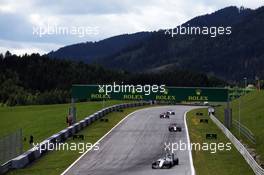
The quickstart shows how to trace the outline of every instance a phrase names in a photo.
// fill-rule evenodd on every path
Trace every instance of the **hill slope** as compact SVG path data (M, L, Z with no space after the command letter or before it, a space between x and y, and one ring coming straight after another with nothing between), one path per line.
M70 59L78 61L82 61L88 63L95 59L95 58L107 56L116 53L125 48L131 45L133 45L137 44L144 39L148 37L152 33L148 32L138 32L140 33L130 34L126 34L113 37L102 40L98 42L92 42L80 43L72 45L66 46L55 51L48 53L48 56L54 58L59 58Z
M264 132L263 128L264 120L264 108L263 110L264 102L264 91L255 91L253 92L248 94L242 97L241 98L241 124L246 126L247 128L251 130L255 137L256 141L256 145L255 145L250 142L244 137L243 136L239 137L238 131L234 128L230 129L236 136L237 137L245 143L252 148L254 148L259 156L261 156L260 159L263 164L264 160ZM231 107L233 111L233 119L237 120L238 122L239 118L239 111L238 113L239 105L239 98L231 103ZM217 109L216 115L222 122L224 117L223 111L223 107Z
M188 70L207 74L233 81L239 81L245 76L252 80L257 76L264 79L264 31L264 6L255 10L231 6L217 11L211 14L196 17L183 24L183 26L205 26L209 27L232 26L232 35L222 35L215 37L196 35L178 35L173 38L164 34L165 30L161 30L157 32L146 32L129 35L122 35L110 38L94 43L83 43L65 47L48 54L50 57L67 58L75 60L81 60L87 63L96 63L111 69L121 69L133 72L158 72L165 69L176 70Z
M102 59L97 60L99 63L111 68L114 68L138 71L152 71L169 68L177 68L198 71L231 80L239 80L245 76L253 80L257 75L263 78L264 72L264 32L264 7L254 10L243 10L233 7L228 7L230 8L223 9L212 14L198 17L184 24L185 25L189 24L191 26L232 26L232 35L224 35L213 38L209 36L187 35L183 35L172 38L164 35L164 31L153 33L152 37L143 43L133 47L128 48L119 53Z

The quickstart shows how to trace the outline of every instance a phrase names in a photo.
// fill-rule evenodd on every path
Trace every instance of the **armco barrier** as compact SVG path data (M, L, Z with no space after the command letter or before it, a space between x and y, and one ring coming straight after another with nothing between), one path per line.
M91 118L89 117L85 119L86 126L89 126L91 123Z
M82 130L85 126L86 128L86 124L85 120L82 120L79 122L80 124Z
M13 168L22 168L26 166L28 164L29 164L28 156L27 152L15 158L10 162L12 163L11 166Z
M79 122L77 123L76 123L73 125L75 129L75 133L79 132L81 130L81 126Z
M264 170L255 160L244 146L227 128L213 115L210 115L210 117L214 122L223 132L226 135L236 148L241 154L247 162L252 169L256 175L264 175Z
M6 163L1 166L0 167L0 174L4 174L5 173L10 169L12 168L12 162L10 161Z
M95 114L91 116L91 122L93 122L97 119L95 118L98 118L98 113L95 113Z
M69 134L68 129L65 129L61 131L57 134L60 134L60 138L59 142L62 142L66 140L69 136Z
M58 143L63 142L68 138L75 134L96 120L101 118L107 114L116 110L130 107L141 106L149 104L151 104L147 102L137 102L139 103L124 104L120 104L108 107L105 108L93 114L86 117L82 120L75 124L66 128L59 132L53 135L42 142L38 145L15 158L4 164L0 166L0 174L6 173L8 170L13 169L17 169L22 168L26 166L34 161L39 158L48 151L48 146L52 145L48 143ZM40 153L40 146L42 151Z

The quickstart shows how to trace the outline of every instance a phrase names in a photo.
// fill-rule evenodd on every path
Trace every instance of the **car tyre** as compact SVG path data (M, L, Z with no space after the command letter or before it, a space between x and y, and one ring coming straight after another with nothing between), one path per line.
M179 159L178 158L174 160L174 165L179 165Z

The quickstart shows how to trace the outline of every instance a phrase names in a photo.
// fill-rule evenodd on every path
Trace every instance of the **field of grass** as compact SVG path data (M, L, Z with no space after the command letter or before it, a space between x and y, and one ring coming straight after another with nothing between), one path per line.
M58 175L60 174L72 163L81 155L78 151L54 151L47 154L40 159L35 162L31 165L23 169L11 171L6 175ZM94 143L98 140L104 135L121 120L130 113L136 110L144 108L145 107L137 107L133 108L130 108L126 109L122 112L115 112L111 113L104 117L109 119L109 122L105 122L97 121L93 123L80 132L79 134L83 134L85 137L85 142ZM76 142L74 143L82 142L82 140L72 140L72 138L67 140L67 143Z
M38 143L52 135L67 127L66 118L70 104L61 104L57 105L41 105L29 106L7 107L0 107L0 137L6 135L15 131L18 129L22 128L23 136L27 138L27 141L24 142L24 150L27 150L30 146L28 142L29 136L32 135L34 136L34 142L38 142ZM77 111L77 120L80 120L100 109L103 108L103 102L86 102L82 103L76 103ZM121 101L106 101L104 104L105 107L119 103L124 103Z
M253 144L249 141L242 135L239 136L239 133L235 127L234 126L231 130L232 133L244 143L245 143L252 148L256 150L257 154L261 156L260 159L263 163L264 161L264 128L263 130L264 122L264 91L254 91L236 100L231 103L231 107L233 111L233 119L239 120L239 109L239 99L240 101L241 106L240 104L241 110L240 115L241 120L241 124L245 125L247 128L251 130L254 135L256 140L256 144ZM216 109L216 117L217 117L223 122L224 117L224 113L223 111L224 107L220 107Z
M228 150L222 151L219 150L215 153L210 153L210 151L205 151L193 150L192 152L195 170L197 175L213 175L211 174L218 175L253 175L253 172L244 159L232 144L232 148L229 152ZM188 112L187 116L187 120L190 137L192 143L201 143L199 144L208 143L223 143L225 144L230 142L222 132L213 122L207 115L207 109L199 109ZM210 140L206 139L206 134L208 133L217 134L217 140ZM200 123L200 118L205 118L209 120L208 124L204 123ZM197 112L203 112L205 116L201 117L196 115Z

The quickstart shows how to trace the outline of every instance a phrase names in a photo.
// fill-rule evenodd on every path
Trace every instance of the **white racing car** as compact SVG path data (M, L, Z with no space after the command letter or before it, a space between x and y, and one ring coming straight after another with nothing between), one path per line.
M157 160L152 163L152 169L167 169L171 168L176 165L179 165L179 159L174 155L176 154L168 154L163 158L161 158Z
M171 124L170 124L168 128L170 132L181 132L182 130L181 125L180 127L177 123L173 123Z
M171 110L168 110L166 113L169 115L175 115L175 112Z

